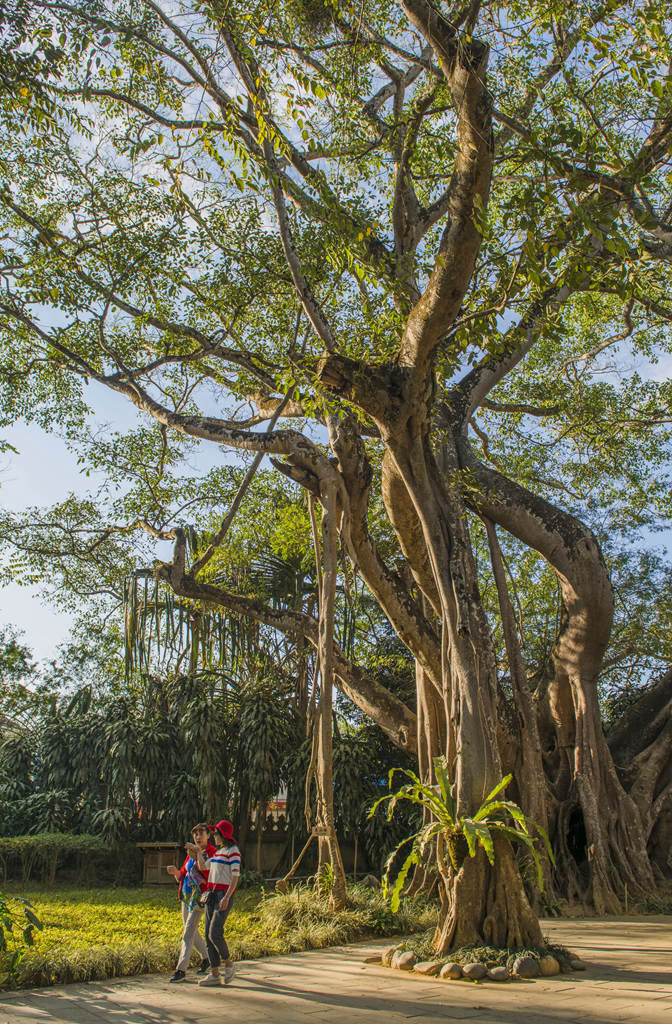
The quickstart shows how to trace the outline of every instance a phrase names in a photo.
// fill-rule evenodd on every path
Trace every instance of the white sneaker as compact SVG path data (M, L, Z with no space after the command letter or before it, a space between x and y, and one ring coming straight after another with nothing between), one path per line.
M236 968L234 964L226 966L224 972L224 984L227 985L231 982L236 972Z
M221 986L222 982L221 977L219 973L215 974L211 973L198 982L200 986L208 987Z

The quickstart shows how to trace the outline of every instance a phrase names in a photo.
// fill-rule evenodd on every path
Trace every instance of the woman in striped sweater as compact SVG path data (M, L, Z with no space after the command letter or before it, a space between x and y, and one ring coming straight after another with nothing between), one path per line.
M240 875L241 855L233 837L233 826L230 821L223 820L211 828L212 839L217 849L209 858L204 855L203 851L194 847L199 867L209 872L204 894L205 898L205 937L211 972L199 983L205 986L221 985L220 966L224 963L224 983L229 984L236 972L224 934L224 925L232 907L235 891Z

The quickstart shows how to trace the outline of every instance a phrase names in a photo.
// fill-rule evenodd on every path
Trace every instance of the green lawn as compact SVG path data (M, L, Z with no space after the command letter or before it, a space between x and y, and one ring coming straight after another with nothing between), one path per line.
M173 969L181 935L181 918L175 888L156 887L120 889L82 890L60 886L49 889L32 886L23 890L10 886L8 893L28 897L44 927L35 933L35 944L21 959L13 985L20 987L55 984L169 970ZM418 930L430 926L435 916L434 910L414 901L406 901L397 915L392 914L379 892L352 886L347 910L335 914L312 891L299 886L285 895L271 895L252 889L237 893L235 907L227 922L226 935L235 958L243 959L347 942L373 934L385 935Z

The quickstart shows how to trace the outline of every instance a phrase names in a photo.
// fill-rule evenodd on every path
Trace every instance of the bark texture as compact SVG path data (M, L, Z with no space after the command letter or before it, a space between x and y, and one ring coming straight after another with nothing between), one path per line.
M475 857L466 856L458 869L446 868L445 859L442 872L441 909L435 944L438 950L447 951L465 946L485 945L513 949L529 946L544 946L543 938L537 916L528 901L511 845L504 838L496 838L495 843L495 866L490 865L484 852L480 849Z
M653 887L653 876L646 848L646 836L638 808L621 783L603 734L597 690L597 678L610 633L613 611L613 599L610 581L595 536L578 520L516 484L478 463L463 434L459 445L462 465L469 469L480 486L471 492L472 505L546 558L558 577L563 603L561 625L553 653L554 673L540 696L547 706L544 754L557 820L549 824L551 835L558 837L560 874L569 879L570 893L592 904L599 913L620 911L626 884L630 893L642 895ZM570 845L566 838L571 826L586 837ZM541 794L527 798L538 802Z

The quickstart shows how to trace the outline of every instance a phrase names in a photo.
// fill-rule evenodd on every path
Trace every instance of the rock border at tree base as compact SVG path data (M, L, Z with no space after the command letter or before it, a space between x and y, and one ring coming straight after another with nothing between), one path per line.
M488 947L456 951L453 959L441 958L428 959L418 955L407 941L386 948L379 956L367 956L363 962L368 965L377 965L440 980L469 980L475 983L490 981L496 984L512 981L531 981L586 971L589 965L563 947L549 946L541 950L495 950ZM493 957L493 953L498 955L499 963ZM500 961L506 955L507 964ZM462 964L455 957L462 959Z

